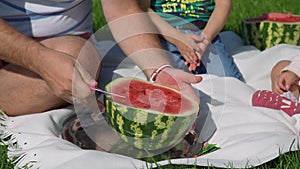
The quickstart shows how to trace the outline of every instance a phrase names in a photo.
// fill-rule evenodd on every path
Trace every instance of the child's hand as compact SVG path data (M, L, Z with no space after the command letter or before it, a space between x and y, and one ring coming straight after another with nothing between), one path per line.
M189 70L191 71L195 71L197 66L200 66L200 61L202 58L207 48L207 47L210 43L210 42L202 33L200 36L194 35L193 39L194 39L198 46L198 48L194 48L197 50L195 52L198 58L198 63L196 64L189 64ZM186 64L188 64L187 62Z
M281 73L275 81L275 84L273 86L273 91L279 94L283 94L281 93L288 91L292 85L295 85L293 84L298 83L299 79L299 78L296 74L291 71L285 71Z
M204 37L193 34L181 34L181 36L172 43L178 48L178 49L181 54L185 60L186 61L185 64L189 66L190 71L192 71L196 69L196 67L200 65L200 61L202 56L205 51L208 44L208 43L205 42L205 38Z
M205 52L207 48L210 43L210 42L202 32L200 36L197 36L197 39L195 39L197 43L198 47L197 54L199 55L197 55L200 61Z
M187 63L193 64L197 64L198 62L198 57L196 53L196 51L200 50L200 49L195 40L193 39L198 36L197 35L189 34L181 34L180 38L175 40L174 44L178 49L182 56L183 56Z

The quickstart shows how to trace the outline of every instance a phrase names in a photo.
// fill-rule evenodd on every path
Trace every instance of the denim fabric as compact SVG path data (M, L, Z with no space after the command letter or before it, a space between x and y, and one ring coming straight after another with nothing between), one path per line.
M204 55L201 60L201 63L193 73L198 74L204 74L204 73L216 75L222 77L234 77L242 81L244 81L243 77L235 63L233 59L225 49L225 45L223 44L219 35L211 42L213 43L208 46L208 47ZM184 59L181 55L177 47L163 39L161 39L162 46L171 53L169 55L171 60L174 67L182 69L186 71L188 71L188 67L184 64L185 60ZM202 31L180 30L182 33L189 34L195 34L200 35Z

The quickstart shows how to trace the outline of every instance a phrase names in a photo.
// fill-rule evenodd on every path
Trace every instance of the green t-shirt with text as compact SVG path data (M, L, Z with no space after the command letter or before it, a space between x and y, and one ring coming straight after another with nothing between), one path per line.
M207 22L212 13L215 8L215 4L214 0L151 0L151 8L166 21L173 26L177 26L189 23L195 21L199 20Z

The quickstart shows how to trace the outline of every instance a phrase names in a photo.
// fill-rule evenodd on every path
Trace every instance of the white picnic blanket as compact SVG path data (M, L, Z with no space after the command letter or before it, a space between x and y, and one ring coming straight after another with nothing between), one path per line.
M300 114L290 117L280 111L256 107L251 107L251 97L254 91L260 89L270 89L270 71L276 62L283 59L290 59L296 55L300 51L300 47L288 45L279 45L261 52L252 46L244 46L241 38L232 32L222 32L221 36L231 54L232 54L246 81L246 84L232 78L217 77L210 75L204 75L204 80L200 83L193 86L201 91L201 100L202 112L209 112L207 123L212 123L218 128L208 142L217 144L221 149L205 155L195 158L189 158L175 159L171 160L171 164L186 164L202 166L208 166L225 167L232 166L237 168L241 168L260 165L277 157L279 152L284 153L290 150L297 150L299 142L300 118ZM107 153L94 150L83 150L71 143L61 138L62 124L74 111L71 106L38 114L15 117L6 117L5 123L6 125L5 132L13 135L18 143L19 147L12 149L11 153L16 154L25 153L24 158L20 162L20 166L32 161L33 168L50 169L58 168L67 169L93 168L114 169L137 168L147 168L148 165L143 161L120 155ZM129 68L116 69L116 74L128 76L135 73L135 68ZM159 161L158 165L164 165L169 163L169 161Z

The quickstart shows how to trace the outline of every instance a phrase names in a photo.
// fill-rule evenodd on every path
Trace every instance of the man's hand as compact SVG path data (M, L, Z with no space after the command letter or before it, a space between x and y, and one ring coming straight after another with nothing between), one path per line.
M73 57L61 52L52 51L46 56L40 58L40 62L39 66L38 71L40 75L45 81L52 90L55 95L70 103L74 102L73 101L73 97L80 98L84 98L91 94L91 92L88 86L90 85L93 86L97 85L97 83L82 67Z
M183 70L171 68L166 68L162 71L164 72L159 73L157 77L155 82L167 86L177 89L182 93L187 95L191 97L197 101L197 103L201 103L200 102L199 96L197 96L194 90L191 85L193 83L198 83L202 81L202 77L200 76L196 76L190 73L184 72Z

